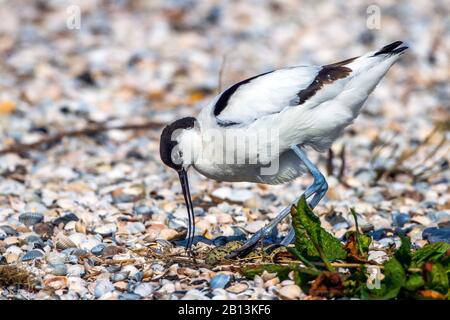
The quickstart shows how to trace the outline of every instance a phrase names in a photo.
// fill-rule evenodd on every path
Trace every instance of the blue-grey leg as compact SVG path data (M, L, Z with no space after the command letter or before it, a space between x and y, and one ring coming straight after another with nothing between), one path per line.
M315 196L312 199L309 204L312 208L315 207L325 194L328 188L327 184L324 177L313 163L308 159L306 154L297 146L293 146L292 149L304 164L313 176L314 180L313 184L306 189L304 195L307 199L313 195ZM243 246L229 254L226 258L233 258L240 255L246 254L250 250L262 239L268 236L277 225L279 223L289 215L292 205L290 205L281 211L273 221L253 235ZM280 244L284 245L291 243L295 235L294 230L291 228L288 234ZM299 198L292 204L297 204Z
M309 160L304 152L300 148L296 147L295 149L293 148L294 151L297 155L304 163L307 168L313 176L314 180L313 184L305 191L305 197L308 198L307 194L314 194L313 199L308 203L311 208L314 209L326 193L328 189L328 185L325 178L315 165ZM286 237L282 240L281 245L286 246L290 244L294 240L295 234L293 227L291 227Z

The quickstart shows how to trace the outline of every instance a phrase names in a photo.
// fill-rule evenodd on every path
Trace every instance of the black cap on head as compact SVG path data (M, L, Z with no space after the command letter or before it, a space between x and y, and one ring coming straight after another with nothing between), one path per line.
M195 118L191 117L188 117L177 120L171 124L168 125L163 129L160 140L160 156L163 163L172 168L178 171L182 170L182 163L175 163L172 158L172 152L173 148L177 145L177 141L173 140L172 136L175 130L180 129L189 129L194 127L195 123Z

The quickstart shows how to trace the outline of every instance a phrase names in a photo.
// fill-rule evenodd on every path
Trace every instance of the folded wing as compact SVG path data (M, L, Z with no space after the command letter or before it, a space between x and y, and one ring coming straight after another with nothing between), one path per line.
M310 85L319 73L322 68L317 66L301 66L283 69L262 74L245 80L235 84L223 92L216 100L213 108L213 112L219 125L226 126L238 124L248 124L262 117L276 113L281 112L284 108L296 105L300 103L299 93Z
M323 66L300 66L271 71L242 81L231 86L217 97L213 103L212 111L219 125L224 127L238 125L245 125L267 116L281 112L287 108L297 107L308 108L313 108L327 101L331 101L345 90L355 91L365 99L389 68L408 47L401 47L402 42L398 41L384 47L377 51L368 53L362 56Z

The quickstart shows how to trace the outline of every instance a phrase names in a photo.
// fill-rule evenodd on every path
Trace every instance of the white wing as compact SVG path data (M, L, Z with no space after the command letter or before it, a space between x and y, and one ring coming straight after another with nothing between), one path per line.
M398 47L402 44L401 40L383 47L380 51L370 52L360 57L356 57L332 64L323 66L301 66L277 70L247 79L232 86L219 95L213 102L212 111L219 125L224 126L239 124L248 124L263 117L282 112L287 108L298 106L304 108L314 108L327 101L331 101L344 91L357 91L365 99L389 68L408 47ZM374 71L379 68L380 73Z
M321 69L321 66L301 66L277 70L244 80L232 86L219 95L214 102L213 111L217 119L219 124L226 125L240 123L249 123L264 116L280 112L285 108L294 105L298 105L298 93L309 86L314 80Z

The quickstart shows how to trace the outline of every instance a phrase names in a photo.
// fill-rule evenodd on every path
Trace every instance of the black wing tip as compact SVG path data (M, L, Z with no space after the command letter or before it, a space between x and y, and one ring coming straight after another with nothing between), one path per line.
M408 49L410 47L406 46L402 46L404 47L400 47L394 50L393 51L394 54L398 54Z
M398 54L404 51L409 48L406 46L399 47L403 44L403 41L396 41L392 43L385 46L375 53L373 56L376 56L384 54Z

